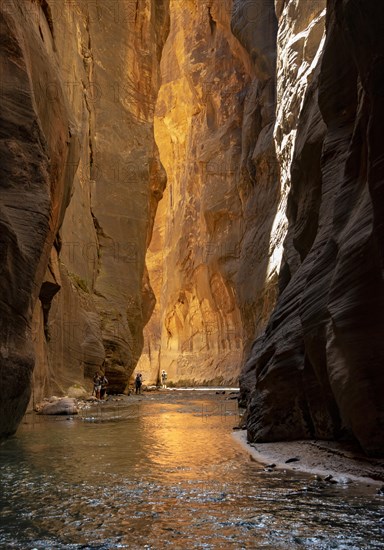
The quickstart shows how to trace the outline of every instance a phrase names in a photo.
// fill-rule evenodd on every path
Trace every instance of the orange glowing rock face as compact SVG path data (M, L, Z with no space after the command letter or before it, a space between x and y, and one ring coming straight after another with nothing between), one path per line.
M156 382L160 366L168 372L168 380L176 384L237 383L244 350L248 348L256 329L262 327L274 302L276 276L265 286L265 266L255 258L254 243L259 243L257 254L261 259L269 245L268 236L260 236L254 226L256 218L253 210L258 193L253 188L252 169L248 168L258 135L253 122L254 110L247 105L255 99L254 69L249 55L231 31L231 17L232 1L211 1L210 9L202 3L197 5L175 1L170 2L171 24L161 63L162 85L160 89L155 114L155 136L168 181L164 196L158 208L151 245L147 254L147 266L157 302L153 316L144 331L145 339L144 349L137 370L146 372L148 381ZM267 144L266 151L260 154L259 164L270 155ZM262 179L266 188L273 174L263 174ZM264 193L264 207L271 201ZM263 124L271 124L270 114ZM265 224L264 217L258 224Z
M36 103L36 114L50 149L50 165L45 169L49 182L47 238L37 252L39 259L28 317L36 360L34 376L35 400L78 384L91 391L93 373L100 367L106 368L110 391L124 391L137 362L145 383L155 383L162 368L167 371L169 383L236 383L254 337L262 332L276 299L278 274L286 228L285 210L289 183L290 159L295 143L295 120L281 105L287 90L293 106L301 105L310 66L322 37L323 23L302 9L292 32L308 32L296 55L302 66L279 59L276 44L283 52L292 37L285 28L286 14L277 22L282 4L277 2L277 18L271 2L216 0L201 2L154 0L144 3L118 2L98 6L95 2L51 3L50 9L35 4L21 17L22 0L3 5L18 41L27 23L32 34L19 50ZM54 132L52 120L60 120L60 133ZM40 76L47 62L49 82ZM294 53L287 47L288 61ZM276 107L276 89L280 104Z
M160 369L165 368L174 384L195 383L236 382L252 342L263 330L276 300L278 275L287 228L286 207L289 182L290 160L295 143L295 117L289 116L289 109L301 104L321 49L324 26L323 4L317 2L316 9L300 7L294 26L278 2L274 11L273 4L215 0L208 6L202 3L197 6L175 1L170 2L171 24L161 63L162 82L155 112L155 137L169 181L155 221L153 237L147 256L147 263L157 302L153 316L145 330L145 344L138 368L145 369L149 380L156 382ZM290 66L292 36L300 32L304 35L297 55L298 65ZM289 94L291 107L287 110L281 102L276 107L276 88L279 98ZM288 52L278 57L277 49Z

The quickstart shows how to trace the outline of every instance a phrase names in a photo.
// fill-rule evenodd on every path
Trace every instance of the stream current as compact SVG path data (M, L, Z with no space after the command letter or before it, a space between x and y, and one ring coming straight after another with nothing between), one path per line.
M118 401L112 400L82 411L76 418L27 415L15 436L0 444L0 549L7 549L151 549L302 549L384 549L384 497L377 495L377 486L357 483L332 485L318 480L312 475L279 470L267 471L234 441L231 430L238 424L237 401L217 393L200 391L148 393Z

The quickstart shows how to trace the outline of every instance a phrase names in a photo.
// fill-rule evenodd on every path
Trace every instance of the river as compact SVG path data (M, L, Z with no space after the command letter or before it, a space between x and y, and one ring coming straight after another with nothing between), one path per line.
M27 415L17 434L0 445L1 512L0 521L0 549L38 549L237 549L373 549L384 548L384 499L377 494L377 487L359 483L334 485L319 481L312 475L279 470L267 471L234 441L231 433L238 422L237 401L219 393L198 391L182 392L172 391L147 394L104 403L84 411L76 418Z

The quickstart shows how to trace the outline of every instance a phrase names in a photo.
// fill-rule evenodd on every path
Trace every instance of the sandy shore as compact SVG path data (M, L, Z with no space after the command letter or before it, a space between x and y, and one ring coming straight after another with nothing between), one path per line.
M234 438L240 445L248 451L253 459L263 464L275 464L276 468L300 471L318 475L322 477L332 476L332 481L341 483L358 482L383 486L384 478L384 458L380 459L367 458L351 447L334 442L322 441L303 441L248 444L246 437L246 430L233 432ZM287 463L291 459L298 459Z

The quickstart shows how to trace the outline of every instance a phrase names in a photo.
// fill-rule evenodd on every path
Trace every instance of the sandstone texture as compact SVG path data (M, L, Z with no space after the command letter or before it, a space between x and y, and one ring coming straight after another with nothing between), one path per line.
M282 238L270 243L270 234L279 200L277 169L273 131L275 104L275 79L277 23L273 3L248 2L238 3L227 0L188 2L170 1L170 30L161 61L162 83L155 112L155 133L161 159L167 174L168 184L155 221L153 236L147 257L148 270L157 300L154 315L145 330L144 351L137 368L147 383L157 383L160 370L165 369L170 384L237 384L243 356L257 332L263 329L275 300L277 285L277 270L271 259ZM236 16L231 30L231 16L233 9Z
M54 54L54 43L49 11L34 3L28 3L29 11L24 10L24 2L2 3L0 8L1 56L1 107L0 165L1 283L0 350L1 372L0 435L12 433L21 419L30 398L31 379L34 362L34 351L32 343L32 324L33 310L38 298L56 234L63 220L63 214L71 192L72 180L67 170L68 162L76 165L79 159L79 139L73 125L62 82L57 79L57 66ZM51 99L46 93L51 83L55 84L55 98ZM55 292L55 282L50 281L51 287L46 294ZM35 18L39 14L39 25Z
M14 432L30 399L33 367L32 404L49 394L65 395L69 386L81 385L91 390L93 373L102 365L110 382L109 391L123 391L140 354L143 343L142 330L150 315L155 302L145 267L145 251L150 238L156 207L166 181L158 156L153 130L154 107L159 86L159 61L168 30L168 0L113 1L101 3L85 0L66 2L51 0L1 2L0 11L2 40L1 67L1 184L0 212L1 234L1 311L0 344L1 366L0 435Z
M384 453L384 402L382 398L384 383L382 334L384 329L383 240L383 150L379 145L384 105L383 100L384 8L378 3L329 0L327 4L326 39L322 56L316 62L304 96L296 100L300 104L290 170L290 190L287 203L288 231L284 246L284 257L279 277L280 292L278 300L264 333L254 344L242 376L243 399L248 401L248 437L252 442L290 439L354 437L366 453L374 456ZM284 2L280 18L279 38L282 49L294 23L290 19L297 8L301 14L311 2ZM291 98L293 93L283 71L277 74ZM275 130L276 141L281 143L280 134L287 132L281 123Z

